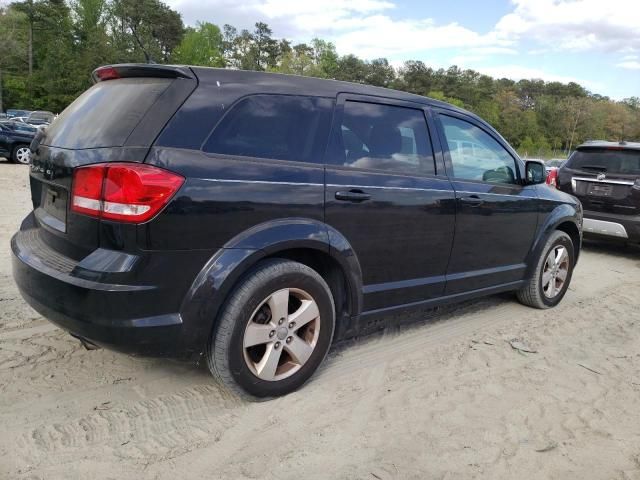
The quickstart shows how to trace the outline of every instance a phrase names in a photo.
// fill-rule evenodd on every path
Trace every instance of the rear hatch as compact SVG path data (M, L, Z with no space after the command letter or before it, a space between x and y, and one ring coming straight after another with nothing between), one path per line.
M98 69L94 74L97 83L81 95L44 131L38 134L32 144L33 149L30 182L35 219L40 229L41 240L60 253L78 261L99 246L100 220L70 211L69 200L74 169L88 164L110 162L143 162L153 142L167 122L196 86L197 82L191 70L187 68L146 65L122 65Z
M581 147L570 157L565 166L560 169L558 177L558 188L574 195L582 202L585 210L627 215L635 215L640 214L640 150L617 147Z

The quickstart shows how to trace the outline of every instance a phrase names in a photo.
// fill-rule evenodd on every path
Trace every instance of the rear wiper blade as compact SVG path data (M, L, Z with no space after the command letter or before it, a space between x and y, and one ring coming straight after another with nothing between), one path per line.
M603 166L593 165L585 165L580 167L583 169L595 170L605 172L607 171L607 168Z

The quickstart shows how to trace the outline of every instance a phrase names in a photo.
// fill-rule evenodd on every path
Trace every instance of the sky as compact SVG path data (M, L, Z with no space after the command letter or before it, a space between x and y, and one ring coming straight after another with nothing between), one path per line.
M540 78L548 81L577 82L591 91L617 100L640 95L640 0L309 0L164 0L172 7L180 12L186 24L193 25L198 21L207 21L221 26L228 23L240 29L251 28L258 20L269 24L275 37L284 37L296 43L307 42L316 36L335 43L339 54L354 54L365 59L385 57L396 67L406 60L421 60L430 66L438 68L456 64L462 68L470 68L495 77L520 78Z

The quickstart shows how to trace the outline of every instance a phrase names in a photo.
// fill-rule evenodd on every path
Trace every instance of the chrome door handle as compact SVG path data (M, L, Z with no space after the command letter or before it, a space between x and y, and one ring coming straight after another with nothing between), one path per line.
M335 197L337 200L355 202L362 202L371 199L371 195L365 192L358 190L350 190L348 191L339 191L335 193Z
M480 206L485 202L479 196L475 195L470 195L472 196L464 197L460 198L460 202L467 205L471 207L476 207Z

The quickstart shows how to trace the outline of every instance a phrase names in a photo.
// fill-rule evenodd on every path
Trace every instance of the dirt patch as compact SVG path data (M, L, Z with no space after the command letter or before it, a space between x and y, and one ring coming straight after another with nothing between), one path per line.
M87 351L68 335L43 319L23 302L10 278L9 238L29 210L28 171L25 167L0 163L0 243L4 252L0 259L0 478L15 479L170 479L177 478L379 479L474 478L640 479L640 250L589 245L584 251L568 295L558 308L546 312L522 307L509 296L492 297L465 306L434 321L396 328L334 349L320 372L299 392L270 402L247 404L225 395L203 368L163 360L139 359L103 350Z

